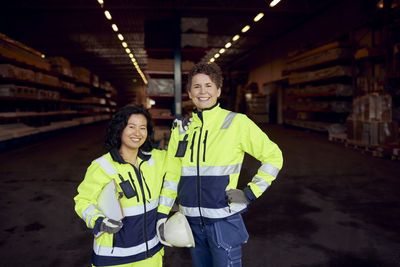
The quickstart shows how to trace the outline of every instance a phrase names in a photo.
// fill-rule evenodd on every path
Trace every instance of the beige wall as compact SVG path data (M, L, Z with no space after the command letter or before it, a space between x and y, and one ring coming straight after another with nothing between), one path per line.
M269 82L276 81L282 79L282 71L285 67L285 63L283 59L277 59L273 61L272 61L260 66L253 69L250 69L249 74L249 83L250 83L254 82L258 84L259 91L261 89L263 84Z

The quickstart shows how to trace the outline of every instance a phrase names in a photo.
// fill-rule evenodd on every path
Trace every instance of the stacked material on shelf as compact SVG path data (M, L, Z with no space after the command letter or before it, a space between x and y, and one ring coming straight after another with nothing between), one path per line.
M75 89L75 85L74 83L61 80L58 82L60 82L60 86L61 88L66 89L73 92Z
M157 95L162 94L170 94L170 95L174 94L174 80L172 79L149 79L148 81L147 94L153 94Z
M261 113L269 113L269 95L254 94L250 96L252 97L251 98L246 100L247 108L246 110L250 113L258 114Z
M398 142L398 125L397 121L392 121L392 100L391 95L379 93L371 93L355 98L353 101L353 110L351 115L347 120L347 125L348 139L359 141L365 144L374 145L394 143Z
M391 95L387 94L377 93L371 93L358 97L353 100L353 119L361 121L377 121L388 122L392 121L392 99Z
M51 64L51 67L54 72L64 75L68 77L73 77L73 74L70 63L68 60L63 57L58 57L49 57L48 59Z
M101 86L100 85L99 76L94 74L92 74L92 80L91 78L92 82L92 86L97 87Z
M77 93L86 94L90 94L91 91L89 87L85 86L75 86L74 90L73 92Z
M149 73L169 73L173 74L174 70L174 59L164 59L148 58L147 68ZM181 62L181 69L183 72L188 71L194 66L194 62L186 60Z
M11 139L23 137L25 136L35 134L40 132L37 128L28 126L24 124L20 123L12 123L14 124L10 124L0 125L0 141L3 141Z
M154 129L154 140L155 142L159 142L159 144L158 148L161 149L167 149L167 147L171 132L171 128L167 126L155 126Z
M60 92L56 91L42 89L38 89L37 92L37 99L46 100L59 100L60 98Z
M4 34L0 33L0 56L7 59L15 61L44 70L50 71L50 65L48 61L44 58L43 58L41 53L17 41L10 38Z
M111 87L112 87L110 82L106 81L102 81L101 79L100 84L100 88L101 88L107 91L111 91Z
M13 79L20 80L24 81L35 82L35 72L31 70L14 66L15 65L7 64L0 64L0 78Z
M159 108L152 108L148 110L150 111L149 112L153 119L154 118L172 118L173 114L172 116L171 110L167 109Z
M35 88L13 84L0 84L0 96L15 97L25 98L36 99L37 97L37 89Z
M288 103L288 107L294 110L301 111L315 111L326 112L345 113L349 113L351 110L351 104L350 102L342 101L323 101L315 102L308 99L304 100L302 99L295 102L290 102Z
M344 66L338 65L336 66L330 67L317 70L313 71L298 72L294 72L289 75L289 84L296 84L314 81L317 81L326 79L346 76L351 77L352 75L352 71L351 67L347 66Z
M353 86L344 84L334 83L336 84L330 84L318 86L312 86L308 85L303 88L290 88L286 89L286 91L288 95L306 96L331 96L329 95L336 96L352 96L353 94Z
M91 74L90 70L87 69L83 67L75 66L76 67L72 67L73 74L76 81L90 85L91 83Z
M57 87L60 85L59 80L59 78L55 76L46 74L40 72L36 72L35 75L35 82L40 84L47 85L55 87Z
M343 44L339 42L334 42L311 50L296 56L289 58L286 64L286 69L289 71L305 68L318 65L323 64L327 62L338 61L351 60L353 54L351 48L349 48L347 44Z

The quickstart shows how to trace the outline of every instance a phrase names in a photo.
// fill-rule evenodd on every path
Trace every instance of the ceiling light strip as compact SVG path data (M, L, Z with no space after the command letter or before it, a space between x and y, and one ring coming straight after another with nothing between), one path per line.
M217 53L208 61L213 62L215 61L215 59L219 58L221 54L223 54L226 50L232 46L232 44L233 43L229 42L225 44L225 48L221 48L219 51L219 53ZM260 21L263 18L264 14L264 13L259 12L253 19L253 21L256 22ZM242 33L246 33L250 28L250 25L245 25L241 30ZM240 37L240 35L236 34L236 35L232 37L232 42L236 42ZM271 2L270 7L274 3L275 6L280 0L275 0Z
M116 24L114 22L111 26L113 30L113 31L118 33L117 36L119 40L120 40L122 45L125 49L125 51L128 55L132 62L136 70L141 77L144 83L147 84L148 82L144 74L140 68L139 65L132 52L128 47L128 45L124 40L124 38L122 34L117 32L119 32L119 30ZM104 13L106 19L111 21L112 19L111 13L107 10L105 10ZM102 0L98 0L97 1L100 5L102 9L104 5L104 1Z

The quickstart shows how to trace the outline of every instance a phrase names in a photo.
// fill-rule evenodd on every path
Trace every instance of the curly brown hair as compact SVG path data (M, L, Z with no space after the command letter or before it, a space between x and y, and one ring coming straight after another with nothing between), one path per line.
M222 72L220 68L216 63L212 62L205 63L201 62L193 66L188 75L187 91L188 90L189 92L192 84L192 78L197 74L205 74L209 76L212 81L216 84L217 88L222 88L223 79Z

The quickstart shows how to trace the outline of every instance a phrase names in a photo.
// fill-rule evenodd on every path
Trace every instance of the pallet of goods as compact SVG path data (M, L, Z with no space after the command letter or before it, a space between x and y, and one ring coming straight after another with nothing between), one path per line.
M352 113L348 118L346 123L347 129L347 145L359 149L365 149L365 151L374 151L373 154L380 154L376 151L385 151L384 146L398 145L399 127L397 121L392 121L392 100L390 95L382 93L369 93L353 100L353 108Z

